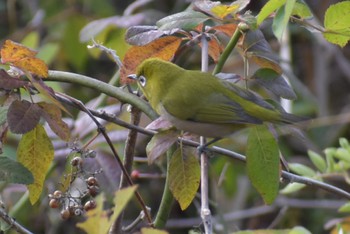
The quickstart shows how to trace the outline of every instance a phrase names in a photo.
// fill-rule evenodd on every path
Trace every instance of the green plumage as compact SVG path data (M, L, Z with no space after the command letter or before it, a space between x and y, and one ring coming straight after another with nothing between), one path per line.
M301 120L299 117L280 111L256 94L227 81L221 80L211 74L198 71L186 70L174 64L155 58L145 60L138 68L136 76L137 77L139 86L149 101L152 107L162 116L170 121L176 127L182 130L209 137L223 137L230 134L236 130L251 124L262 124L263 122L282 123L280 122L290 123Z

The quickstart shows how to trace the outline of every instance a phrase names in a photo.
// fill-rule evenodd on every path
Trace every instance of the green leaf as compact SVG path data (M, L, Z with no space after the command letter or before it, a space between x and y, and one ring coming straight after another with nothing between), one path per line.
M179 203L182 210L185 210L190 204L194 198L199 186L200 178L200 168L199 163L193 151L187 148L178 148L174 153L171 158L169 165L169 170L168 174L169 178L169 186L171 191L175 198Z
M6 106L0 106L0 125L3 125L7 120L7 116L8 108L10 107Z
M251 128L249 133L247 147L247 165L248 175L253 185L257 190L263 198L266 204L271 204L275 199L278 193L279 187L280 170L279 159L279 149L276 140L265 124L260 126L256 126Z
M340 138L339 141L339 143L341 147L350 151L350 145L347 139L345 138Z
M42 191L45 178L50 165L54 157L54 150L51 141L48 137L43 126L38 124L33 130L23 135L21 139L17 150L17 154L18 162L22 163L34 176L34 183L29 185L28 184L29 196L30 202L33 204L38 201Z
M272 27L274 35L280 40L281 40L283 33L288 24L290 16L291 16L293 11L294 5L296 0L288 0L285 5L283 8L283 6L279 8L273 21Z
M326 40L330 42L338 45L343 47L347 44L350 39L350 1L344 1L330 6L327 10L325 14L324 24L325 28L325 32L323 34Z
M294 227L290 232L287 233L290 234L310 234L312 233L303 227L297 226L298 227Z
M312 169L309 167L302 164L296 163L290 163L288 164L291 170L292 171L300 175L308 177L312 177L316 175L316 172Z
M177 141L178 137L178 132L173 130L173 129L163 131L159 132L153 136L151 140L147 145L146 149L148 161L149 164L153 164L155 160L156 160L161 156Z
M156 24L159 28L161 30L169 30L177 28L182 28L180 29L187 30L192 29L201 23L202 23L210 18L206 15L202 13L193 11L186 11L168 16L159 20Z
M9 183L30 184L34 182L34 179L32 173L20 163L13 160L9 158L4 156L0 156L0 181L4 181Z
M334 156L339 159L344 161L350 163L350 152L347 150L343 148L338 148L336 151L335 155Z
M306 186L305 184L297 183L292 183L290 184L289 184L281 190L280 191L281 194L288 194L296 192L300 190Z
M316 167L320 172L326 172L327 168L326 162L324 158L322 156L315 152L310 150L308 150L308 155L310 159Z
M257 16L257 24L259 25L271 14L276 10L285 4L286 0L270 0L265 4Z
M302 0L297 0L295 3L293 10L292 15L295 15L303 19L307 18L311 18L313 15L310 9L306 3Z
M338 211L338 212L345 213L349 213L350 211L350 202L348 202L346 203L339 208Z
M333 172L335 168L335 165L334 156L336 152L336 148L331 147L324 149L324 152L326 156L327 168L327 172Z

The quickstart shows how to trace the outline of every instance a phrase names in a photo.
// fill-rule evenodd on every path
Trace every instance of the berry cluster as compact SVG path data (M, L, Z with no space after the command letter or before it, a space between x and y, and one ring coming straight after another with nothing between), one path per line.
M85 157L95 157L95 152L90 150L86 151L78 150L75 148L73 148L74 155L80 154L78 156L74 156L70 163L71 169L71 173L69 175L65 175L65 179L69 179L69 185L65 192L58 190L55 191L51 194L49 194L49 207L56 209L61 209L61 215L62 219L67 219L74 216L80 216L85 212L90 210L96 208L96 203L94 199L98 194L100 189L98 180L95 175L102 171L91 172L87 172L83 167ZM72 183L79 179L83 181L83 189L74 188L74 184Z

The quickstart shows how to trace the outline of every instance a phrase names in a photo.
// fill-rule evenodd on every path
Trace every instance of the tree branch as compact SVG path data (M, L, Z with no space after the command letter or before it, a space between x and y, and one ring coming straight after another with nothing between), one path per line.
M50 70L48 78L45 79L45 81L52 81L67 82L80 85L94 89L109 96L116 98L122 102L130 104L136 107L146 114L146 115L152 119L154 119L158 117L155 111L151 108L147 102L137 96L125 91L121 88L110 85L106 83L90 77L78 74L67 72L58 71L54 71Z
M13 218L9 216L3 208L0 208L0 217L2 220L3 221L9 225L9 230L10 228L15 230L19 233L24 234L32 234L32 232L31 232L25 228L20 224L13 219Z
M347 192L332 185L326 184L326 183L309 178L303 177L286 171L282 171L281 176L286 181L291 183L296 182L311 186L317 188L324 190L337 195L346 199L350 199L350 193ZM157 132L153 131L141 128L142 127L133 126L119 119L112 115L108 114L104 112L100 112L93 110L88 110L95 116L117 124L124 127L129 128L135 129L140 132L144 134L152 136ZM207 151L220 154L245 163L247 158L243 155L217 146L214 146L206 149ZM201 145L197 142L186 139L178 138L182 143L190 146L197 147ZM58 99L83 111L85 110L81 109L73 104L63 100Z

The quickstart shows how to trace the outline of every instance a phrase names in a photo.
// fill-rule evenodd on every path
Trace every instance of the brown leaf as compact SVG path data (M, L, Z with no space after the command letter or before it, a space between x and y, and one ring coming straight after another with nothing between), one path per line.
M223 50L223 48L222 44L218 41L216 37L212 37L210 41L208 43L208 52L210 56L214 61L216 63L217 63L220 56ZM199 45L201 46L201 42Z
M27 85L28 83L27 81L21 80L17 78L10 76L5 70L1 69L0 72L0 88L3 89L7 90L11 90L23 87Z
M35 127L39 122L42 112L41 108L36 104L25 100L19 101L20 100L16 100L14 101L13 101L8 110L7 117L10 131L17 134L23 134L28 132L34 129Z
M121 78L121 82L124 84L132 82L126 77L130 74L135 73L137 66L144 60L151 57L156 57L160 58L164 60L171 60L174 54L180 45L182 39L174 36L167 36L155 40L143 46L134 46L129 49L126 53L123 62L123 66L120 73Z
M63 140L65 141L69 141L70 137L70 130L68 126L62 119L61 111L56 105L44 102L42 102L38 104L43 110L42 115L49 125L52 131Z

